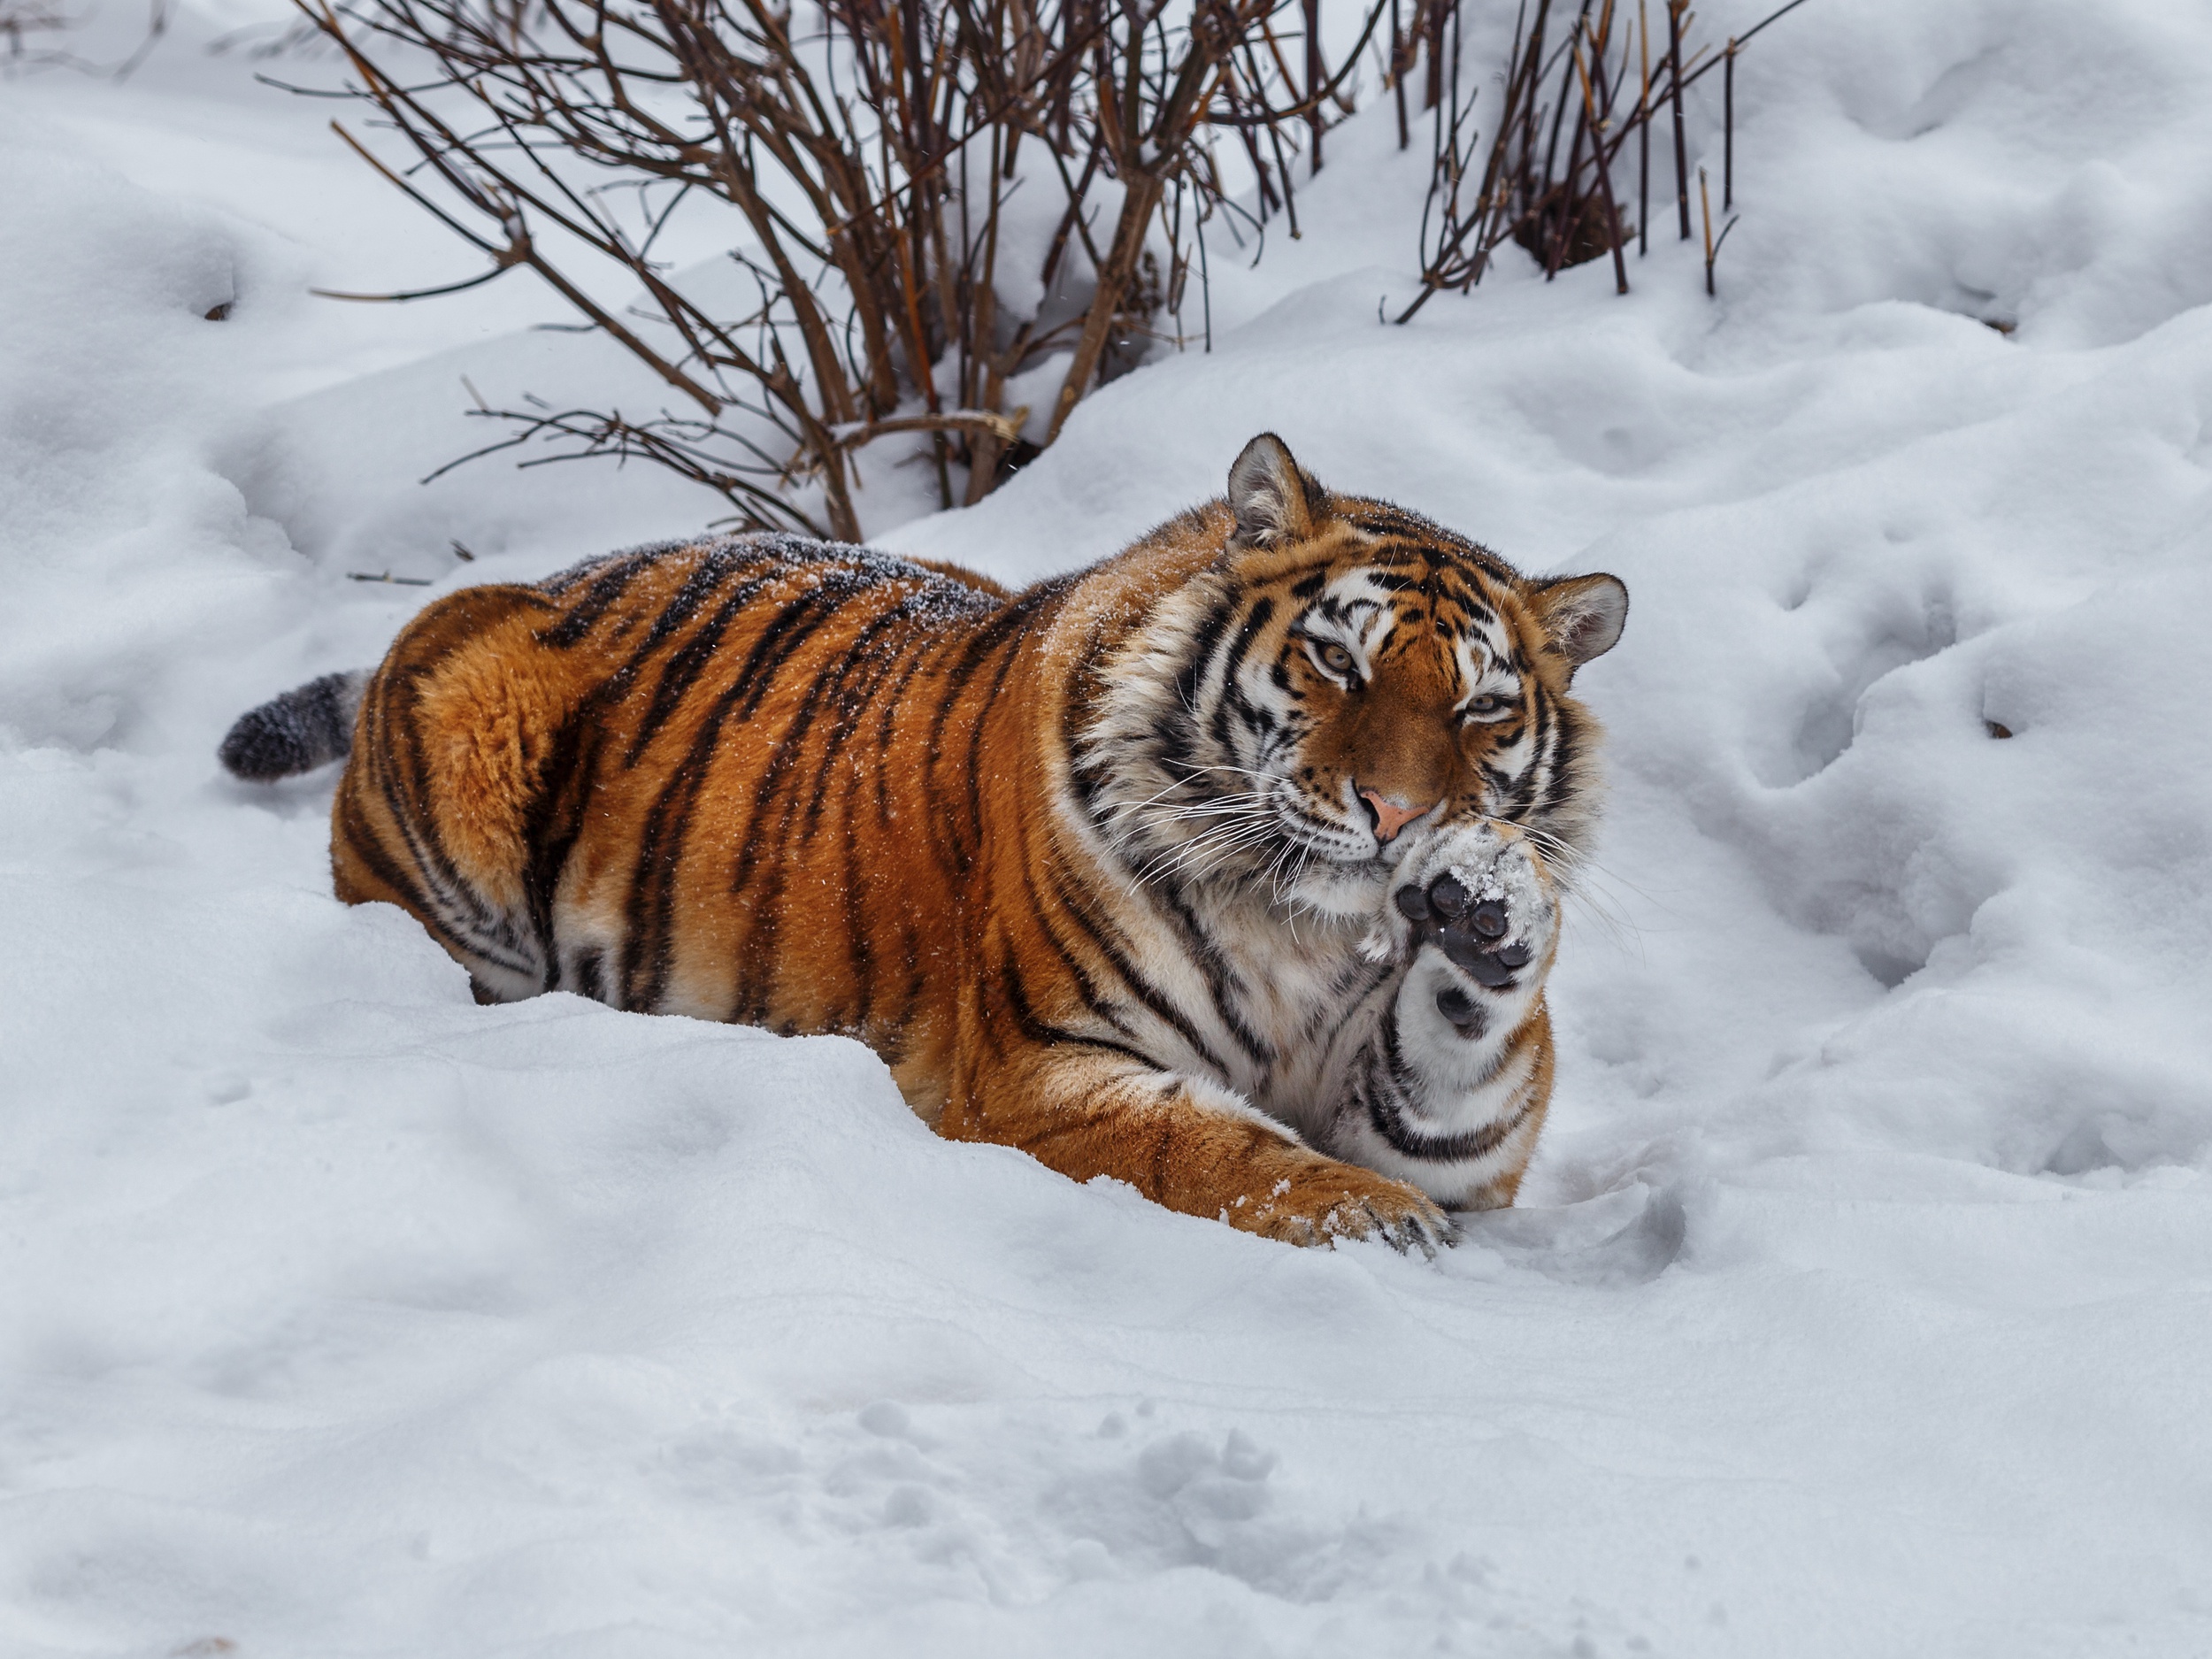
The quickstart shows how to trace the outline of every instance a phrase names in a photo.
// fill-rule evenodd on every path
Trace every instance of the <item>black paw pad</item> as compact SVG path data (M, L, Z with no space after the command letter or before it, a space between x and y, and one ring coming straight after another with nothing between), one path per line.
M1487 1025L1487 1015L1463 989L1453 985L1439 992L1436 998L1436 1005L1440 1012L1464 1038L1474 1039L1482 1035Z
M1532 952L1525 943L1500 946L1510 928L1507 907L1502 900L1487 899L1478 902L1461 881L1448 872L1436 877L1425 889L1410 886L1399 889L1393 897L1402 913L1416 924L1417 938L1439 942L1449 960L1486 988L1502 988L1512 982L1514 973L1531 961ZM1439 1009L1457 1026L1463 1020L1443 1006L1444 996L1465 996L1455 989L1440 995Z

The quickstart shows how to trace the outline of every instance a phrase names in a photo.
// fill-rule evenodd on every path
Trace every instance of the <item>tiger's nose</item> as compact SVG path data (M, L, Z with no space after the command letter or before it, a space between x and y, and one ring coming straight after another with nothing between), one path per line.
M1422 816L1434 806L1434 802L1420 805L1405 805L1375 790L1361 788L1356 791L1359 796L1367 803L1375 818L1374 832L1379 841L1386 843L1394 839L1407 824Z

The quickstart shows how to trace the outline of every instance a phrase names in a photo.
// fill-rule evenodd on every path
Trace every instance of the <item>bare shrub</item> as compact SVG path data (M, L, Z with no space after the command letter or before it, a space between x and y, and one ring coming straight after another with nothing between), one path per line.
M1610 255L1619 293L1629 291L1624 245L1632 235L1643 250L1649 233L1652 130L1655 121L1670 127L1678 238L1692 238L1683 102L1686 90L1718 65L1725 71L1724 212L1732 204L1733 77L1736 57L1750 38L1804 1L1787 3L1718 50L1689 42L1690 0L1635 0L1634 16L1620 0L1582 0L1563 29L1553 0L1521 5L1487 142L1475 121L1475 95L1462 80L1462 0L1425 0L1409 33L1398 39L1401 83L1417 49L1425 49L1432 157L1432 180L1421 229L1423 288L1395 320L1406 322L1438 291L1470 288L1481 280L1499 246L1515 242L1542 263L1548 279L1563 268ZM1704 233L1708 288L1721 240L1711 234L1709 210ZM1635 210L1632 227L1626 219L1625 191L1632 178ZM1401 95L1401 145L1410 142Z
M362 157L489 262L478 275L440 288L357 298L413 299L477 285L526 266L666 384L671 405L656 410L481 409L509 433L486 450L550 442L541 460L603 454L646 458L721 492L741 522L856 537L855 450L893 434L919 434L945 503L978 499L1060 431L1076 402L1164 336L1179 342L1194 264L1202 288L1207 223L1228 206L1217 146L1226 134L1258 172L1263 203L1288 204L1288 159L1302 140L1312 147L1388 0L1380 0L1341 69L1329 70L1312 35L1319 0L1305 0L1303 73L1294 72L1279 23L1288 0L821 0L804 12L773 0L301 0L319 30L344 50L350 87L403 145L403 164L339 128ZM661 252L679 226L695 241L703 229L728 251L709 264L677 270ZM603 297L624 286L640 296L626 306Z

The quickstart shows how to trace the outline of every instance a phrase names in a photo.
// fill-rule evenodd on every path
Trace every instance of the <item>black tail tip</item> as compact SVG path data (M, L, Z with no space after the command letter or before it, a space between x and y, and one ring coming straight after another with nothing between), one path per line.
M231 773L242 780L259 782L273 781L312 769L319 762L281 702L274 702L247 712L234 724L218 749L218 758Z
M253 709L236 720L218 748L219 761L234 775L248 781L270 782L302 773L342 757L349 749L353 726L369 674L365 671L323 676Z

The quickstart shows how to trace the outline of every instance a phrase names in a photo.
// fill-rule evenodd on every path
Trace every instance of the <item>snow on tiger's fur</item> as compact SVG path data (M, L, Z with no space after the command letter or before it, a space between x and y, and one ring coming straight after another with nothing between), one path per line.
M349 752L334 806L333 867L341 898L401 904L469 969L487 1001L566 988L621 1007L858 1037L882 1055L911 1106L945 1135L1016 1145L1071 1178L1115 1177L1164 1205L1301 1244L1372 1234L1426 1249L1451 1236L1446 1208L1509 1204L1543 1124L1554 1064L1542 988L1555 948L1560 899L1596 810L1595 724L1569 693L1573 671L1618 639L1627 595L1610 575L1532 581L1477 545L1386 503L1330 494L1263 434L1232 466L1227 497L1183 514L1093 568L1011 593L965 572L786 535L742 535L617 553L534 585L472 588L428 606L371 676L326 676L242 718L222 752L241 775L282 776Z

